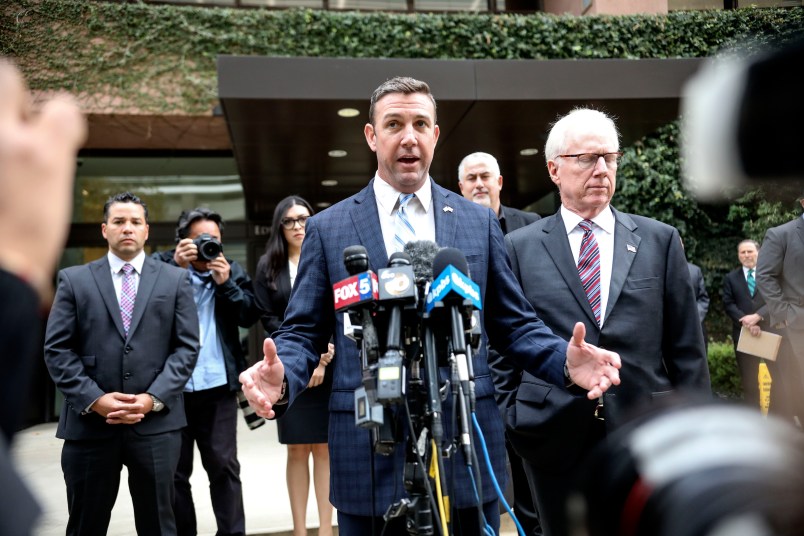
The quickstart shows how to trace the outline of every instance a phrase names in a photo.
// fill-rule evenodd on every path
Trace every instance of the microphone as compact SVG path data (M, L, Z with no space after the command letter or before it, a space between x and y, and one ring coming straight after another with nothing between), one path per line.
M355 390L355 421L359 427L375 429L383 425L384 421L383 408L376 401L376 389L371 373L371 364L377 362L379 351L378 335L372 317L372 311L379 297L377 277L369 268L369 261L367 251L361 244L344 248L344 266L351 276L333 285L334 305L336 312L345 312L344 325L345 329L354 330L354 324L360 324L359 338L361 343L362 386ZM352 335L357 335L356 330Z
M422 327L422 344L425 373L427 377L427 396L431 422L431 433L439 451L443 450L442 402L439 386L437 347L432 327L429 322L423 322ZM423 307L428 290L432 281L433 261L439 250L439 246L431 241L422 240L418 241L408 241L403 250L410 255L413 270L417 288L420 296L419 305Z
M460 250L453 248L443 248L437 254L433 262L433 273L439 275L435 276L426 300L425 311L436 320L443 317L442 311L447 308L449 316L449 338L454 356L453 373L457 373L460 391L464 394L460 399L462 430L461 438L468 465L471 465L471 428L469 424L468 414L474 406L474 396L473 373L471 361L471 350L467 347L464 326L468 324L471 329L472 311L482 309L479 286L468 277L468 265L464 255ZM444 322L436 322L437 326Z
M401 402L404 396L405 372L403 365L403 308L411 306L415 312L417 299L417 291L410 257L407 253L398 252L391 255L389 266L378 271L379 289L379 309L388 312L386 330L386 351L379 360L377 398L384 404Z
M417 284L421 282L427 282L432 281L433 265L434 258L440 249L438 245L431 241L425 240L411 241L404 246L404 252L410 255L411 263ZM427 295L422 292L422 296Z
M351 309L357 309L377 301L378 297L378 285L377 276L369 269L368 256L365 247L358 245L347 247L344 251L344 265L351 276L333 285L334 307L336 312L342 312Z

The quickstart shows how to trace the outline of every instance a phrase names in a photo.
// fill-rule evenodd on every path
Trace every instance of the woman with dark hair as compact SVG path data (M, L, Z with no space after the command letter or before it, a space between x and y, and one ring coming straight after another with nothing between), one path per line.
M294 528L294 536L306 536L306 514L309 491L309 455L313 456L313 480L319 515L319 536L332 536L332 507L329 500L328 405L332 382L331 374L325 372L334 355L334 347L330 342L327 353L322 354L319 364L309 382L306 390L294 400L281 419L277 420L279 442L288 446L286 476ZM307 220L314 212L309 203L299 196L289 196L280 201L275 210L265 253L259 260L254 282L257 301L263 311L262 322L268 336L274 333L282 323L296 274Z

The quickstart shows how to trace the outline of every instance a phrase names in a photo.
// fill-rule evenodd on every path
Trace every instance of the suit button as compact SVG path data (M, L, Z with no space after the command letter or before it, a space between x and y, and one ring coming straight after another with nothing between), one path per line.
M128 346L128 344L125 348L125 353L127 354L131 352L132 350L131 346Z
M126 372L123 377L124 380L127 380L131 378L132 374L128 372Z

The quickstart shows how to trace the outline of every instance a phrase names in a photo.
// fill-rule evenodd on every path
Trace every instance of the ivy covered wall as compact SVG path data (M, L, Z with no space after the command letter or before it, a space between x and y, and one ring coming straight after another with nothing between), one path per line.
M664 58L710 56L727 44L788 38L804 29L804 9L750 9L719 11L675 12L665 16L588 16L456 14L404 14L219 8L63 0L4 0L0 9L0 54L16 57L34 89L65 89L80 95L87 111L209 114L217 95L215 58L220 54L337 57L476 59Z

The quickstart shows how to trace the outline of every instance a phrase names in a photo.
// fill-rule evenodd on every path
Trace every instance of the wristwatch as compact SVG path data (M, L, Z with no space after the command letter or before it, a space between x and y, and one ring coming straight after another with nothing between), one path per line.
M152 411L157 412L163 410L165 406L164 403L155 396L149 393L149 395L152 399L153 405Z

